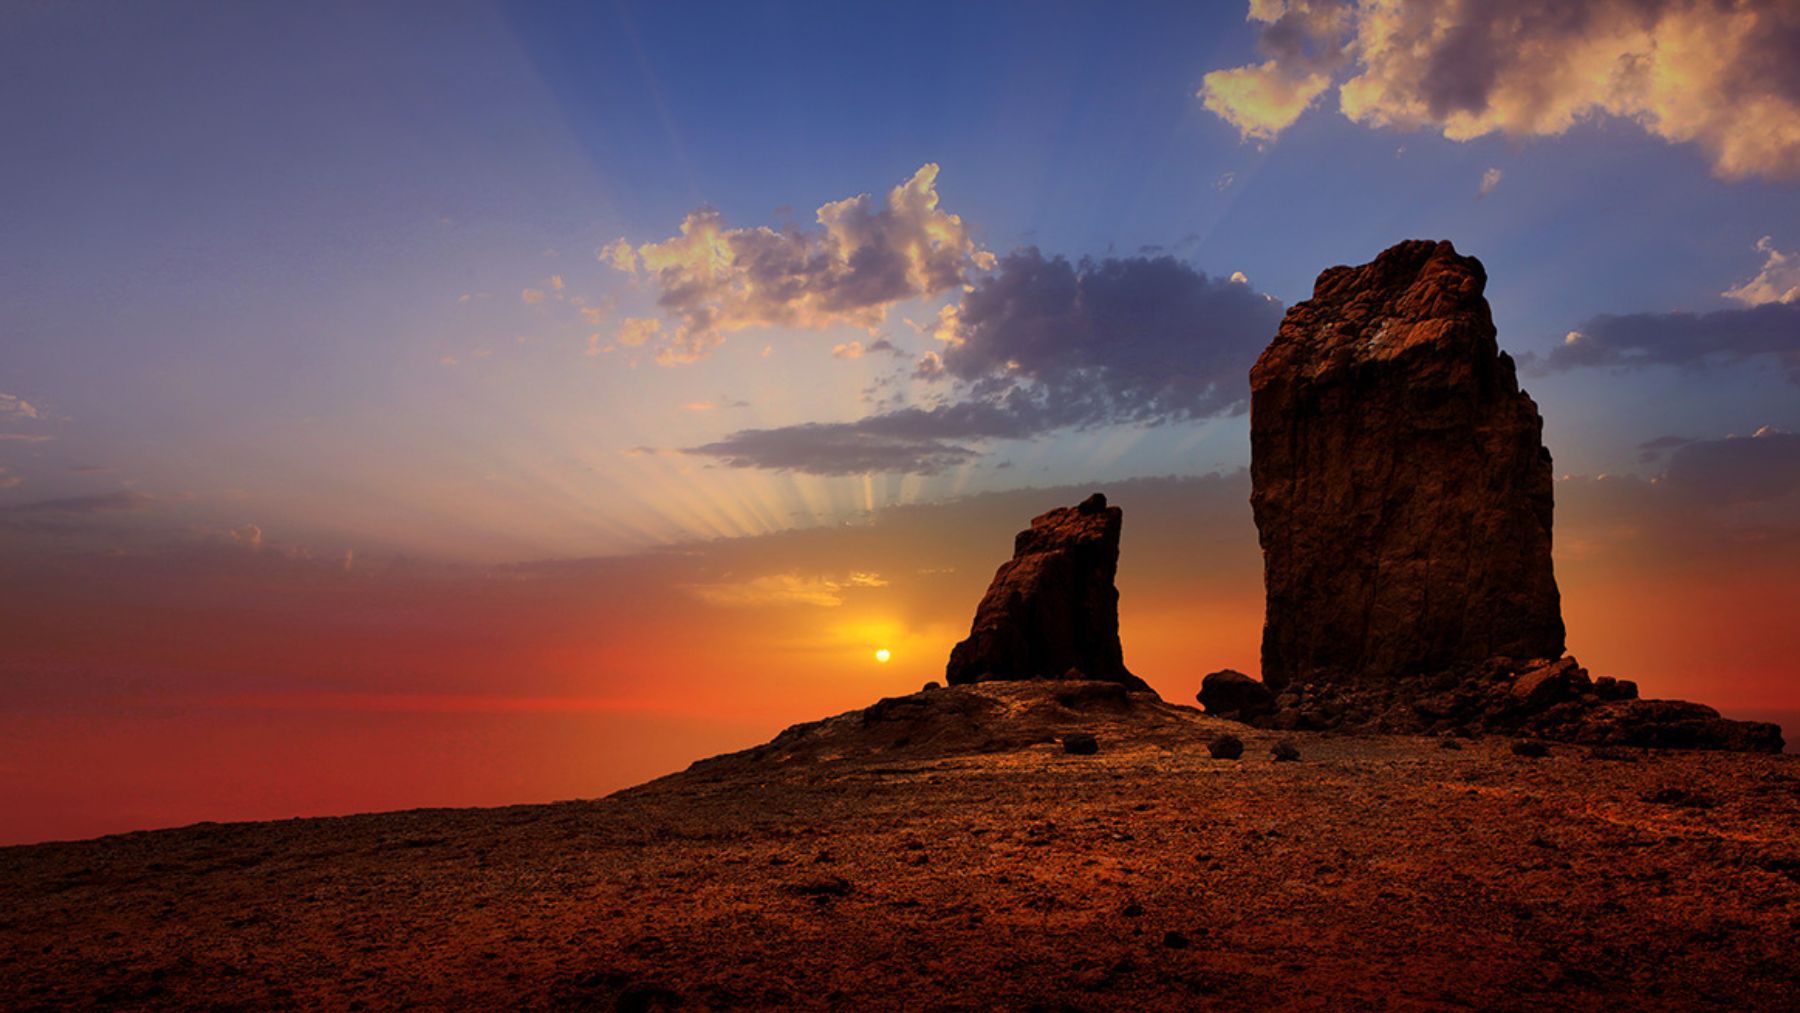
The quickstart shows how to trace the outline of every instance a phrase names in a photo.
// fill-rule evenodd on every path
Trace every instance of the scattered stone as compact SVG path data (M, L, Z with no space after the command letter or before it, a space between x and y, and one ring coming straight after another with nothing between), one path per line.
M1458 739L1451 737L1444 737L1439 740L1438 747L1443 750L1459 751L1463 749L1463 745Z
M1032 520L1030 528L1016 535L1013 558L1000 567L976 611L969 637L956 645L947 664L946 680L951 686L982 681L1076 678L1122 683L1137 691L1150 687L1124 667L1118 631L1118 594L1115 584L1122 516L1120 508L1108 506L1104 495L1096 493L1076 506L1054 509Z
M1219 759L1236 760L1242 757L1244 746L1242 740L1236 736L1229 733L1223 733L1214 737L1208 744L1207 748L1212 758Z
M1530 758L1541 758L1547 756L1549 752L1548 747L1543 743L1531 740L1521 740L1515 742L1511 747L1511 752L1515 755Z
M1190 944L1188 937L1183 933L1176 931L1166 931L1163 937L1163 947L1171 949L1186 949Z
M1209 674L1203 678L1197 699L1207 714L1247 722L1275 712L1275 695L1261 682L1235 670L1226 669Z
M1127 903L1120 911L1121 916L1127 918L1135 918L1140 917L1144 914L1144 910L1139 903L1134 900Z
M829 876L816 879L801 880L788 883L783 888L786 892L800 896L819 898L840 897L845 896L852 892L852 885L841 876Z
M1276 762L1295 762L1301 759L1300 751L1295 743L1287 739L1282 739L1275 742L1270 751L1272 759Z
M1076 755L1094 755L1098 750L1098 743L1096 737L1091 734L1083 733L1071 733L1063 737L1062 744L1065 753Z
M929 692L942 688L940 683L935 680L931 680L926 682L923 686L921 692Z

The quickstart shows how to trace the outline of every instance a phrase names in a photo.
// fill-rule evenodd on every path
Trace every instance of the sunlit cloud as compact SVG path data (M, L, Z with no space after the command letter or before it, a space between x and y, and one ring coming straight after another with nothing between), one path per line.
M41 415L40 411L31 403L21 398L11 394L0 393L0 420L39 419Z
M1404 4L1386 0L1259 0L1250 4L1250 19L1264 25L1259 45L1269 60L1207 75L1202 102L1250 139L1271 140L1336 80L1341 114L1369 127L1435 131L1458 142L1497 133L1513 136L1556 136L1585 121L1608 116L1632 121L1664 141L1699 145L1720 178L1800 179L1800 79L1789 70L1800 39L1800 7L1785 0L1667 0L1515 0L1502 4L1458 3Z
M1564 336L1563 342L1544 355L1528 354L1518 357L1526 372L1539 375L1586 367L1633 369L1660 366L1700 368L1716 363L1731 363L1766 357L1781 362L1793 383L1800 383L1800 302L1770 302L1745 309L1722 310L1699 314L1684 312L1602 315L1591 318Z
M854 571L842 577L806 576L794 573L771 574L742 581L692 585L689 590L708 604L732 608L801 605L837 607L845 603L845 590L887 587L888 582L877 573Z
M627 318L622 321L616 340L619 345L633 348L643 346L657 336L662 327L661 319L653 318Z
M1483 174L1478 190L1478 196L1485 197L1493 193L1503 179L1503 171L1498 168L1489 168Z
M1270 141L1294 123L1299 117L1331 84L1330 76L1319 73L1291 73L1274 59L1261 64L1211 72L1205 75L1199 95L1205 107L1238 129L1243 139Z
M1782 252L1774 246L1772 237L1764 236L1756 243L1756 249L1765 254L1765 261L1760 271L1753 277L1723 292L1724 297L1752 306L1774 303L1790 304L1800 298L1800 255Z
M726 227L719 212L705 208L689 214L676 237L636 247L635 261L615 244L603 249L601 259L620 270L634 271L639 264L656 286L659 306L676 319L655 356L664 365L692 362L707 355L733 332L772 325L816 330L842 325L874 329L898 301L931 296L963 285L972 271L992 266L993 256L978 246L960 217L941 209L935 185L939 166L928 163L879 202L865 194L821 205L816 214L817 228Z

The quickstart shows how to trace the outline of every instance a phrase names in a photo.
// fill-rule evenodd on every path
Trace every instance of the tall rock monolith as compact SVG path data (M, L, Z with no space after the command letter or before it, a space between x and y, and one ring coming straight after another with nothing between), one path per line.
M1261 677L1276 692L1295 683L1349 683L1471 667L1494 657L1553 660L1564 653L1564 630L1551 558L1552 472L1536 404L1518 385L1513 360L1497 348L1481 263L1445 242L1402 241L1362 267L1333 267L1320 274L1311 299L1293 306L1251 372L1252 502L1264 556L1267 606Z

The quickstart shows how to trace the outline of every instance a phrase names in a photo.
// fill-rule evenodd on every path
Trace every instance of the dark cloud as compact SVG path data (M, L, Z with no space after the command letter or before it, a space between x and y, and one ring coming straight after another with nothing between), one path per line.
M975 285L942 323L951 341L943 353L926 355L914 376L955 381L958 400L932 407L900 409L848 423L818 423L734 433L717 442L686 450L736 466L835 474L878 472L932 473L965 462L979 453L965 443L985 439L1025 439L1062 428L1115 424L1153 425L1241 412L1247 403L1247 370L1280 322L1282 304L1239 282L1213 278L1171 257L1070 261L1025 248L1002 259L997 272Z
M1662 481L1674 493L1702 503L1724 506L1766 503L1784 498L1800 489L1800 435L1765 427L1752 436L1689 442L1673 451Z
M1667 435L1642 442L1639 446L1639 461L1649 463L1658 459L1667 451L1696 442L1692 438Z
M1767 355L1781 361L1791 381L1800 384L1800 303L1771 303L1754 307L1696 314L1683 312L1596 316L1584 323L1546 356L1524 356L1523 363L1530 373L1559 372L1582 367L1637 368L1664 365L1698 367L1717 362L1735 362Z

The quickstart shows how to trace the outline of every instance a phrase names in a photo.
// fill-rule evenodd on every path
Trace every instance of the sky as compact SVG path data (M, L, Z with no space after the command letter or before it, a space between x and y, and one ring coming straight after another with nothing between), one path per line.
M1778 0L1522 0L1504 5L1257 1L1171 4L8 4L0 16L0 677L0 844L194 822L595 796L940 676L988 578L1030 516L1102 489L1125 510L1120 613L1128 666L1178 703L1219 667L1256 672L1263 595L1247 482L1247 367L1323 268L1365 262L1402 238L1449 239L1485 264L1498 336L1541 408L1557 474L1556 561L1572 653L1591 669L1749 718L1800 712L1800 11Z

